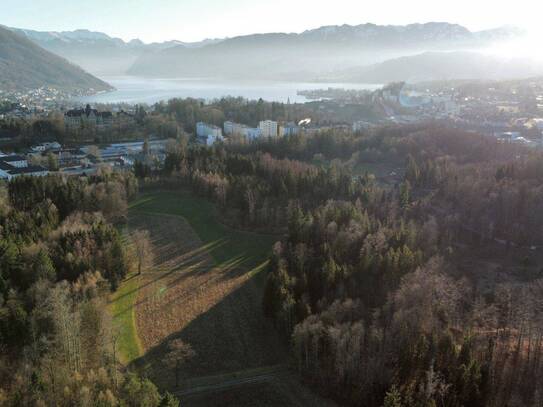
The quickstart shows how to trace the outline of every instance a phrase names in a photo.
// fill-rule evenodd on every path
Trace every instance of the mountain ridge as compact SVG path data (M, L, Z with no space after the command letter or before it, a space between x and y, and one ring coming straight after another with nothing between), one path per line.
M298 80L335 70L358 66L375 64L389 59L407 55L414 55L428 51L452 51L480 49L497 41L514 38L520 34L519 30L504 27L491 30L472 32L458 24L440 23L411 24L404 26L382 26L370 23L358 25L327 26L298 33L282 33L254 34L234 37L211 45L193 49L176 46L141 55L127 71L130 75L156 77L189 77L194 76L248 78L285 79Z
M128 69L142 54L165 49L169 47L180 46L190 48L203 46L222 40L218 39L207 39L200 42L188 43L177 41L156 42L147 44L138 39L133 39L126 42L119 38L112 37L105 33L83 29L68 31L40 31L17 28L9 28L15 32L21 34L41 47L74 63L95 75L104 76L124 75Z
M20 91L37 89L45 86L72 93L93 93L113 89L110 85L86 72L71 62L40 47L25 37L0 25L0 89L11 91Z
M431 51L473 51L500 41L506 41L520 36L524 33L516 27L506 26L480 31L471 31L461 25L444 22L429 22L404 25L379 25L371 23L322 26L297 33L258 33L191 43L174 40L147 44L138 39L127 41L99 32L84 29L60 32L43 32L21 29L14 29L44 48L73 62L94 74L102 77L128 75L160 78L199 77L251 79L305 80L318 77L331 72L372 65L404 56L412 56Z
M342 72L333 73L329 76L319 78L320 81L328 82L369 83L386 83L403 81L411 83L452 80L505 80L538 76L543 74L543 63L539 63L520 58L512 58L508 59L474 52L454 51L452 52L427 52L411 56L405 56L385 61L381 63L349 69Z

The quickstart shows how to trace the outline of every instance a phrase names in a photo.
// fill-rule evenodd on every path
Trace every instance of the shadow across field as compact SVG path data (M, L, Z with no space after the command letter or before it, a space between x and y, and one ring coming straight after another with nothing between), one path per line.
M180 339L190 344L197 355L185 365L182 370L185 379L231 372L284 363L287 357L286 345L281 341L271 323L263 317L261 306L261 290L264 274L260 273L255 275L208 310L187 324L183 329L168 336L159 344L147 350L146 354L135 363L140 366L148 366L150 378L162 388L175 389L174 373L164 363L164 356L167 352L167 345L171 339Z
M288 352L270 322L264 317L261 305L266 276L267 256L276 237L239 231L227 227L218 222L215 208L208 202L185 192L178 193L160 192L144 196L132 205L129 215L130 230L148 229L155 251L155 263L152 269L138 277L137 287L124 295L131 295L137 290L137 298L130 306L120 310L120 314L134 311L138 334L144 349L144 355L134 362L137 366L149 366L151 376L162 388L172 388L175 376L163 363L169 341L178 338L191 345L197 354L184 368L185 377L195 377L260 367L283 362Z
M287 345L275 330L271 322L264 317L261 305L267 273L267 261L271 248L278 237L240 231L229 228L219 222L215 208L210 203L187 192L154 192L143 196L130 207L129 226L130 230L144 229L149 231L156 255L154 267L130 282L123 293L127 299L118 311L124 321L129 322L128 316L132 316L143 352L130 364L146 373L161 389L177 393L184 405L199 406L296 406L329 405L305 388L287 368ZM179 338L190 345L197 354L182 367L182 384L176 389L174 371L165 364L169 341Z

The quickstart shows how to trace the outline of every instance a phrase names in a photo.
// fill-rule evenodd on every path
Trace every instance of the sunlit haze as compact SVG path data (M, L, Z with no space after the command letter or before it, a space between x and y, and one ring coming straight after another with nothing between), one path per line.
M46 31L58 31L79 29L83 28L102 32L127 40L138 38L146 42L154 42L170 40L197 41L206 38L220 38L254 33L277 32L298 32L324 25L373 23L378 24L402 24L442 21L461 24L472 30L480 30L505 25L513 25L528 29L537 29L542 15L534 9L534 0L520 0L513 2L498 2L490 0L462 0L445 2L428 0L401 1L393 0L374 1L358 0L337 0L333 3L322 0L277 0L273 1L251 0L116 0L95 0L91 7L78 1L66 0L31 0L24 2L16 0L2 0L0 24L8 26Z

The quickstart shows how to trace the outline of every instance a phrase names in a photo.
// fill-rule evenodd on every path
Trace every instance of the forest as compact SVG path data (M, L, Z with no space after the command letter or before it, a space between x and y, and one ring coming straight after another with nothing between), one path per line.
M78 178L47 177L15 179L0 191L0 344L1 348L0 399L8 405L96 405L177 405L171 394L161 394L147 378L119 370L115 353L116 333L105 310L106 294L115 290L133 267L121 239L129 201L142 191L173 191L198 195L214 204L219 221L233 230L273 233L276 241L270 251L262 308L290 349L291 365L311 388L324 396L348 406L543 406L543 335L543 152L515 144L434 124L380 127L357 133L337 130L250 142L234 139L209 147L197 146L181 131L168 145L164 165L136 162L133 173L102 171L98 176ZM174 101L160 107L180 127L191 118L185 104ZM247 106L248 122L252 116L259 104Z
M152 171L141 166L136 173L144 184L176 189L187 188L216 202L225 223L251 230L275 230L285 235L273 246L263 307L291 347L294 364L304 379L318 391L346 405L385 406L540 406L543 402L541 375L543 366L543 274L541 251L543 224L543 153L473 133L427 125L387 127L356 134L336 131L249 143L232 141L208 149L188 145L182 140L171 147L163 169ZM402 170L395 183L358 169L385 162Z
M16 178L0 191L0 405L13 406L178 406L177 400L169 394L161 395L155 385L147 379L120 369L116 352L117 334L106 309L108 293L114 290L130 270L131 264L124 247L118 225L125 216L127 201L137 193L137 182L132 174L120 174L104 171L93 178L65 178L58 176Z

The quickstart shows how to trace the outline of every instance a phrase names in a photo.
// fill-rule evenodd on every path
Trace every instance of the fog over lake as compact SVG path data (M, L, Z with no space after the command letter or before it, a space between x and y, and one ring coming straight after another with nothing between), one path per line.
M84 103L142 103L153 104L162 100L167 100L175 97L184 98L191 97L209 100L226 96L239 96L249 99L257 99L261 98L268 101L287 102L286 101L303 103L309 100L303 96L297 95L297 91L333 88L358 89L378 89L381 85L372 84L336 83L314 83L292 82L258 81L239 81L208 79L152 79L136 77L101 77L117 89L113 92L103 93L78 99Z

